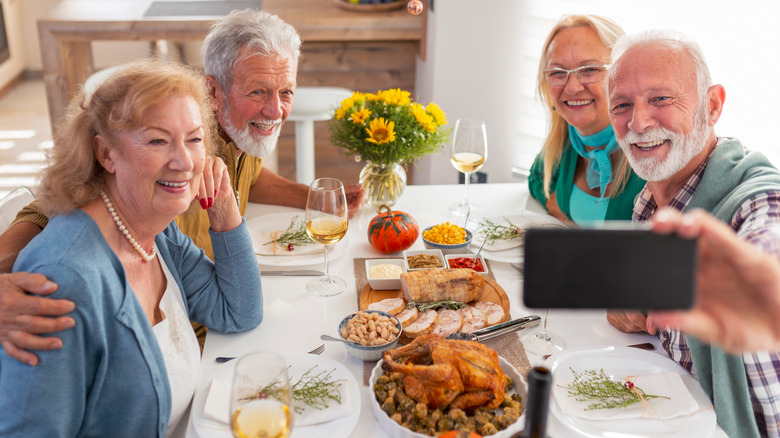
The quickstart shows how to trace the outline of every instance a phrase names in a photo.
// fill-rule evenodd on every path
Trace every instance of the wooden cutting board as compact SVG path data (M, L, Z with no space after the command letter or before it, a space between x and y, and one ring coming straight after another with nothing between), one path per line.
M506 292L491 278L485 276L485 288L482 295L479 299L467 304L474 304L484 301L490 301L501 305L505 313L504 321L509 319L510 311L509 313L510 302ZM403 294L402 290L373 290L367 283L361 291L359 298L359 310L365 310L369 304L380 301L387 298L403 298Z

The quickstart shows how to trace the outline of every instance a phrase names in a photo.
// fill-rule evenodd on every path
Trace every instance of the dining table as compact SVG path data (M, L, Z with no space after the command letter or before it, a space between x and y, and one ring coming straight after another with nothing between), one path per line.
M226 334L209 331L204 344L194 400L184 436L191 438L228 437L230 433L227 424L221 431L198 426L202 418L203 394L208 392L213 376L227 365L216 361L216 357L238 357L257 350L277 352L282 355L299 355L310 351L323 344L320 335L338 336L338 325L346 315L358 310L358 293L354 259L368 258L401 258L401 254L382 254L370 245L367 235L369 225L377 210L364 204L350 221L347 236L331 251L329 274L345 279L347 286L344 293L328 297L316 296L307 291L306 284L312 277L262 275L263 319L258 327L242 333ZM470 186L469 197L473 206L468 218L452 215L448 208L464 198L464 185L408 185L392 209L409 213L421 228L445 222L460 225L477 222L482 218L499 218L529 212L536 215L547 215L543 206L530 196L527 184L523 182L475 184ZM630 334L619 331L608 323L605 310L573 310L549 309L545 328L563 337L567 349L606 346L625 346L650 343L654 348L652 357L660 361L668 358L657 337L647 334ZM359 413L353 427L343 435L358 438L384 438L392 436L380 427L371 407L372 390L364 382L364 362L348 354L342 343L324 342L325 348L320 356L340 363L353 374L360 387ZM511 318L533 315L545 316L544 309L528 309L522 303L522 251L518 249L519 260L486 257L495 282L507 293ZM250 202L245 215L248 222L283 213L304 215L304 210L272 205L254 204ZM565 427L554 415L548 415L548 436L557 438L582 436ZM287 266L283 263L261 265L261 271L273 270L324 269L323 261L319 259L310 266ZM527 352L529 366L543 365L546 359ZM418 238L409 250L424 250L422 238ZM709 436L726 437L725 433L717 425ZM522 348L522 336L516 336L517 348ZM643 436L640 430L636 435L613 435L618 436ZM479 249L476 245L471 247L472 253Z

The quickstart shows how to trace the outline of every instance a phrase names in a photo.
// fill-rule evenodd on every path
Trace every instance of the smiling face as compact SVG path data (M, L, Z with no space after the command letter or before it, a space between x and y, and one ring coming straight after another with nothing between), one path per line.
M213 79L209 77L212 89L212 104L218 116L220 125L241 150L258 157L266 156L275 148L282 124L289 116L293 103L293 95L296 85L297 67L292 57L277 56L269 57L261 56L247 49L242 52L234 66L234 74L232 88L226 94Z
M549 91L556 109L566 121L584 135L591 135L605 128L610 123L605 89L606 74L603 81L583 85L577 79L573 72L564 86L549 86ZM609 63L610 49L603 44L594 30L588 26L579 26L564 29L555 36L550 45L547 52L548 68L561 68L570 70L587 65L604 65Z
M610 114L616 137L635 172L641 177L649 181L664 181L674 177L687 178L705 157L704 150L715 142L713 126L714 120L709 119L708 95L699 98L695 66L691 57L687 52L656 44L646 47L635 47L628 50L611 68L609 84Z
M103 166L109 174L109 187L113 187L111 195L124 214L142 218L171 220L177 215L187 210L196 195L206 159L204 140L205 133L199 105L192 97L184 96L164 100L146 110L140 126L123 130L118 133L118 146L106 148L105 139L97 135L98 150L97 154Z

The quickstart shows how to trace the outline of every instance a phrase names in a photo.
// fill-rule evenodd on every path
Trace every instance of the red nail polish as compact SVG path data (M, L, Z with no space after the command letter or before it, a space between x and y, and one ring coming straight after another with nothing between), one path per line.
M209 208L213 206L213 198L208 198L208 206Z
M215 188L214 192L214 196L215 198L217 194L217 190Z
M204 198L202 199L200 199L200 204L203 210L208 208L208 200Z
M196 194L194 199L198 199L199 198L199 194Z

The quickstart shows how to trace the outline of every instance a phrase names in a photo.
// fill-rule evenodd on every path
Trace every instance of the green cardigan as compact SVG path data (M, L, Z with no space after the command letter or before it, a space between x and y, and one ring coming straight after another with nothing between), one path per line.
M708 163L701 180L685 210L700 208L710 212L720 220L729 224L740 205L759 194L771 191L780 191L780 173L761 153L746 151L740 142L735 139L725 138L720 141ZM752 408L747 379L742 356L728 354L719 348L703 343L687 335L686 341L690 350L698 381L713 402L719 424L730 437L758 437L759 433Z
M564 151L561 160L551 177L552 188L556 195L556 199L560 210L570 218L570 200L573 187L574 176L578 155L569 142ZM623 190L617 197L609 199L605 220L631 220L636 197L645 185L645 181L638 177L635 173L632 172ZM530 170L528 182L531 195L545 206L548 198L544 195L544 187L543 174L544 164L541 152L536 158Z

